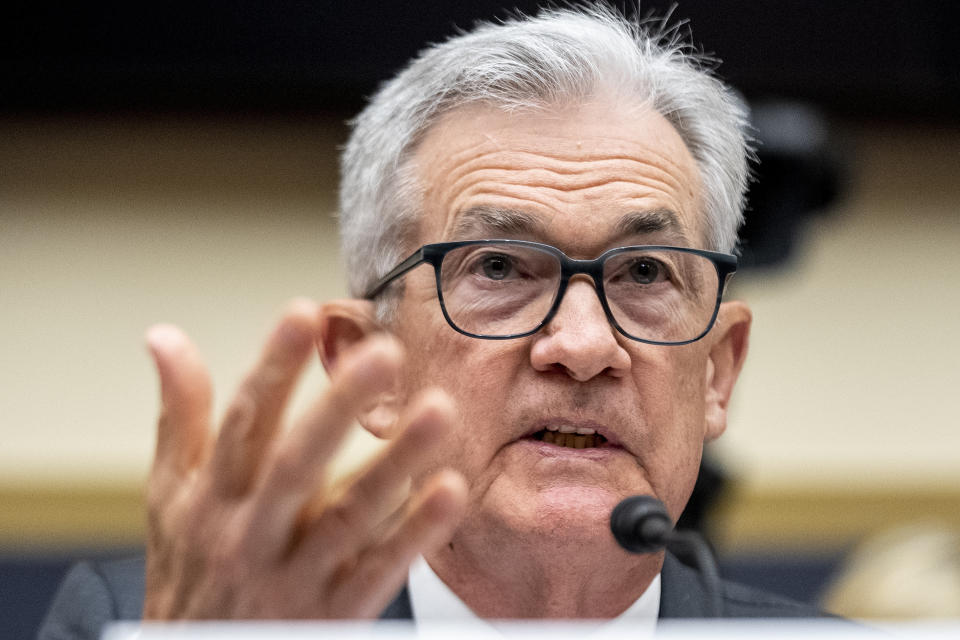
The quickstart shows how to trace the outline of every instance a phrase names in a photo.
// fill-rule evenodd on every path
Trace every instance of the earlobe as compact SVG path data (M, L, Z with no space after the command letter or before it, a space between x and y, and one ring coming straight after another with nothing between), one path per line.
M742 300L722 303L716 324L711 333L715 333L706 368L705 439L709 441L720 436L726 428L727 420L727 410L733 389L746 358L752 314L748 306Z
M321 306L317 347L321 361L328 375L335 371L341 356L374 334L385 332L376 319L376 313L372 302L354 299L344 299L328 302ZM357 416L358 422L373 435L379 438L388 438L392 436L398 422L401 386L399 379L391 392L383 393Z

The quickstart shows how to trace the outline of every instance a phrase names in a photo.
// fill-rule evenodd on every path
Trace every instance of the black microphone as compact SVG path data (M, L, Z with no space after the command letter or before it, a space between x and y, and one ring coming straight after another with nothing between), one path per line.
M662 502L649 495L635 495L622 500L611 513L610 524L611 530L619 545L630 553L654 553L670 544L681 544L691 550L700 571L710 605L709 616L716 618L722 617L722 601L720 597L719 574L714 558L703 539L694 531L675 531L671 520Z

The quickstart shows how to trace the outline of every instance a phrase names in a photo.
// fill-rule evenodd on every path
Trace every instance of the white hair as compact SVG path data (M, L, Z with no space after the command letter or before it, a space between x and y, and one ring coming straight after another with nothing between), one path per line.
M402 72L382 86L352 124L354 129L343 153L340 192L341 237L351 295L360 296L409 252L419 219L422 191L409 161L423 135L441 116L468 104L484 103L508 112L587 100L600 94L656 110L675 126L697 163L702 181L706 248L731 253L736 247L749 173L750 150L746 109L735 93L714 76L705 58L695 53L664 20L632 22L604 4L587 7L545 10L535 17L520 16L500 23L481 23L475 29L424 49Z

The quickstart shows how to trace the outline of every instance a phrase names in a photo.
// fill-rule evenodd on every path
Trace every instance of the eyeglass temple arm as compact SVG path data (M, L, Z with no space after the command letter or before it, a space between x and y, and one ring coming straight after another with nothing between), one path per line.
M721 284L719 292L719 298L722 298L726 293L729 283L737 271L738 265L738 260L736 256L728 255L724 255L718 266L720 268Z
M379 280L363 295L363 299L370 300L374 298L378 295L393 281L420 264L424 261L423 250L421 247Z

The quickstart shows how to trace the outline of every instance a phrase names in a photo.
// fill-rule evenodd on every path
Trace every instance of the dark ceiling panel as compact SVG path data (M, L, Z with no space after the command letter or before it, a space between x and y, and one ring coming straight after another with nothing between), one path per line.
M0 107L10 110L138 109L263 110L351 110L426 42L440 40L480 18L504 17L512 6L532 13L538 3L477 0L407 2L95 2L81 3L19 2L0 10ZM830 110L881 117L960 119L960 58L956 25L948 2L919 1L892 3L859 0L844 2L809 1L681 0L672 15L689 21L695 41L724 61L719 72L751 98L777 97L810 100ZM643 11L665 12L672 3L644 1Z

